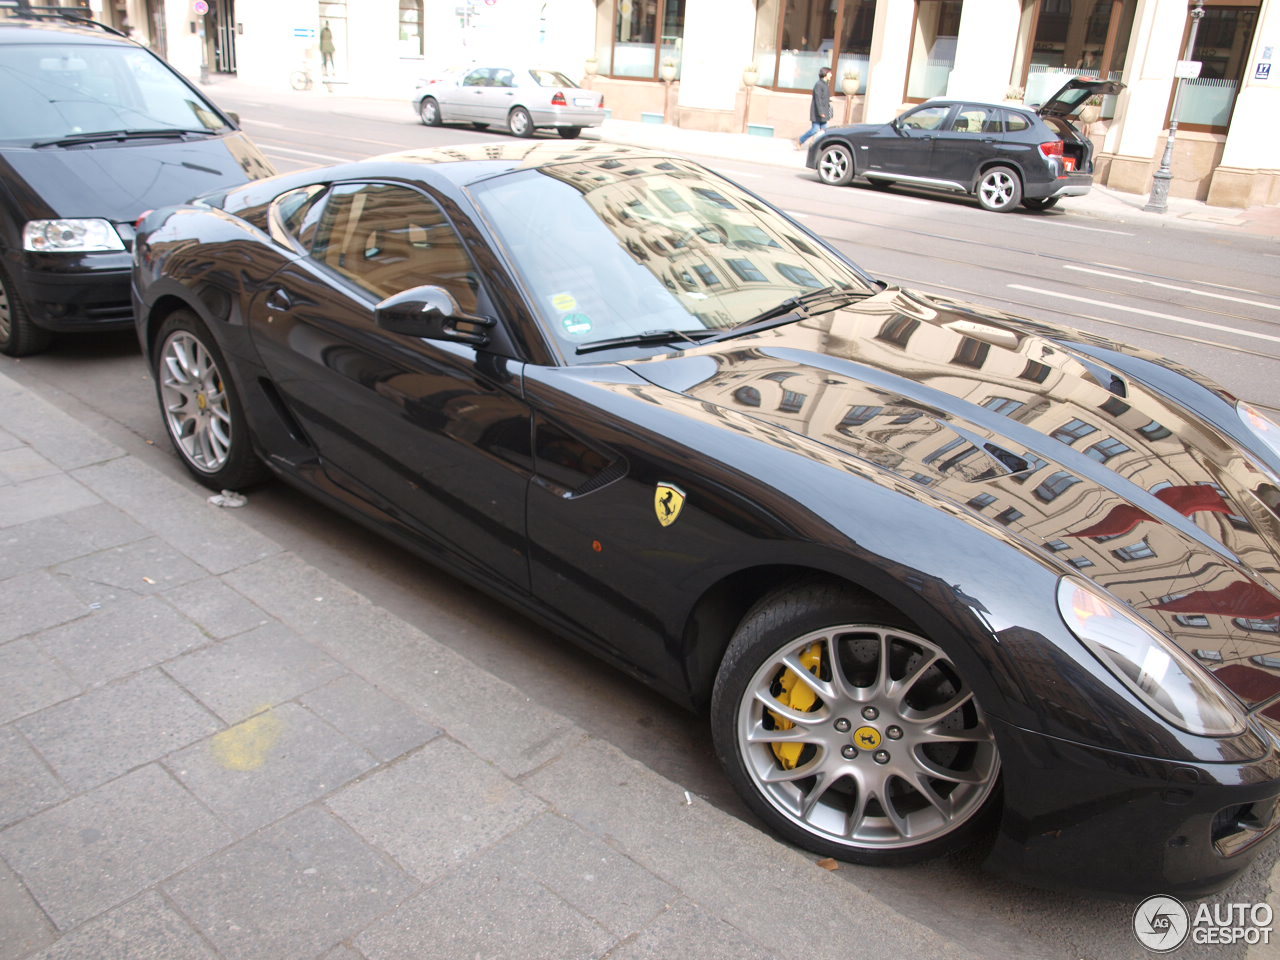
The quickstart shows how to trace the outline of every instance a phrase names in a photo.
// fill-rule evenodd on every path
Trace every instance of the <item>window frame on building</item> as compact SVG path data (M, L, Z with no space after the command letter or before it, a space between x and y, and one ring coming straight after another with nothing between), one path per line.
M1186 85L1197 81L1174 81L1171 85L1164 121L1164 128L1167 129L1172 118L1173 106L1179 83L1184 84L1183 92L1184 102L1179 111L1179 130L1216 134L1227 134L1229 130L1240 91L1252 65L1251 55L1256 44L1258 23L1261 18L1262 0L1203 0L1206 13L1211 9L1250 9L1255 11L1255 19L1248 41L1244 44L1238 72L1235 77L1236 83L1235 91L1225 124L1204 124L1186 118L1185 105ZM1179 48L1179 58L1183 57L1187 50L1192 22L1189 7ZM1202 20L1197 42L1203 42L1204 21Z
M861 21L871 28L865 32L867 65L858 67L859 81L858 94L864 94L870 69L870 43L873 34L877 3L888 0L794 0L795 9L802 7L820 10L833 4L836 8L831 37L820 37L817 51L802 50L798 47L783 48L783 40L788 24L786 3L779 2L773 7L771 28L765 35L773 45L771 50L761 50L763 19L767 14L767 2L757 2L756 38L753 45L754 61L760 72L760 87L781 92L809 92L816 81L816 69L813 82L796 85L784 85L777 83L784 53L822 53L828 39L832 42L828 59L817 63L817 68L828 67L832 72L829 82L832 94L841 93L839 79L844 71L840 61L851 55L844 45L850 40L845 31L851 11L855 28L860 21L860 15L867 12L864 8L869 7L869 12ZM772 67L767 62L768 57L772 57Z
M670 36L673 41L669 48L674 52L668 53L676 62L676 75L678 79L683 50L683 37L686 0L653 0L655 7L653 37L652 44L654 48L651 74L620 73L616 70L618 39L622 0L612 0L609 33L607 39L607 55L604 74L610 78L648 82L662 82L661 68L668 36L665 31L668 6L678 6L678 33Z
M425 31L424 27L425 7L424 0L399 0L398 9L398 39L400 46L400 58L405 59L415 59L425 57ZM416 52L406 52L406 46L412 43L416 39ZM416 28L415 36L406 36L406 26ZM405 12L416 13L416 19L406 19Z

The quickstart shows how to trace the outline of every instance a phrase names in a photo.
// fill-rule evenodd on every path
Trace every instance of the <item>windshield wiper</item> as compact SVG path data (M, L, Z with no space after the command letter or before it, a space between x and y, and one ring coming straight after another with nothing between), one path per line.
M672 329L647 331L637 334L584 343L576 347L576 354L582 354L620 347L664 344L682 340L692 343L700 342L714 335L714 331L705 329L681 330Z
M804 294L787 298L775 305L714 335L710 340L717 341L744 335L777 326L814 315L817 307L832 306L855 302L869 298L877 294L879 290L851 290L833 285Z
M155 129L125 129L109 131L97 131L69 135L65 137L40 141L32 143L33 148L52 146L70 146L98 142L146 138L163 138L184 139L188 136L213 136L216 132L207 129L195 130L172 128L157 128Z

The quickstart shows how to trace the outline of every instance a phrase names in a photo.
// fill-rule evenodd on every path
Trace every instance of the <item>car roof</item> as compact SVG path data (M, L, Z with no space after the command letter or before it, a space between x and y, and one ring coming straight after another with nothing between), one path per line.
M96 44L102 43L137 46L135 42L117 33L114 29L92 21L83 21L77 17L44 17L0 19L0 43L7 44L50 42Z
M915 106L948 106L959 104L1029 112L1034 113L1034 108L1022 104L998 103L974 99L940 98L931 98Z

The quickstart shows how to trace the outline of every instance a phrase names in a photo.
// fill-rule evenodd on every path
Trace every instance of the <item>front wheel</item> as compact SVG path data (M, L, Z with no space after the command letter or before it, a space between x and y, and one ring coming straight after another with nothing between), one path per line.
M824 183L835 186L843 186L850 183L854 175L854 165L851 153L846 146L838 143L822 148L819 158L817 170L820 178Z
M813 581L768 595L752 608L732 638L715 681L711 710L715 747L731 781L754 812L784 838L820 854L863 864L901 864L940 855L966 845L995 811L1000 764L995 738L972 688L944 647L907 626L896 612L864 600L832 583Z
M419 103L419 112L421 121L424 125L431 126L440 126L442 122L438 103L433 97L426 97Z
M582 131L582 127L578 126L570 126L566 127L558 127L557 131L560 137L567 139L573 139L578 137Z
M524 107L516 107L509 112L508 124L510 132L516 136L528 138L534 136L534 126L530 115Z
M236 387L230 379L222 353L204 323L190 311L177 310L166 319L158 335L154 359L154 373L159 404L169 438L187 468L200 483L214 490L244 488L265 479L269 472L253 451L249 428Z
M29 356L46 350L52 342L53 336L51 332L34 324L16 288L6 273L0 269L0 354L16 357Z
M982 207L992 212L1007 212L1020 203L1022 196L1021 182L1016 172L1009 167L995 166L983 172L978 180L976 194Z
M1021 201L1022 206L1031 210L1042 210L1049 209L1057 204L1060 198L1056 197L1051 197L1047 198L1023 198Z

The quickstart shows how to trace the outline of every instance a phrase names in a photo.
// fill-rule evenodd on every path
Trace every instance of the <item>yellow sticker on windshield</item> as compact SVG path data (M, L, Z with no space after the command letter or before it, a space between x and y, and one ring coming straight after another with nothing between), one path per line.
M562 312L567 312L576 309L577 305L577 300L569 293L565 292L554 295L549 299L554 308Z

